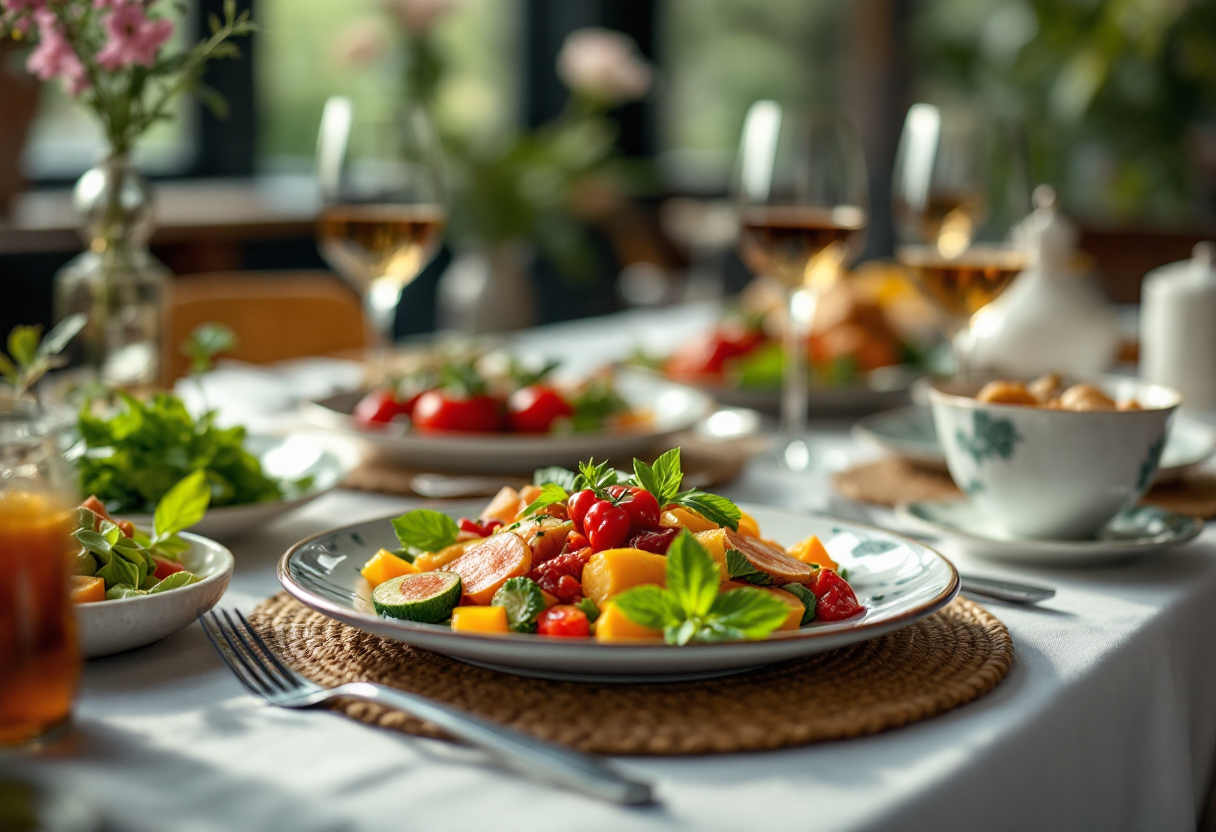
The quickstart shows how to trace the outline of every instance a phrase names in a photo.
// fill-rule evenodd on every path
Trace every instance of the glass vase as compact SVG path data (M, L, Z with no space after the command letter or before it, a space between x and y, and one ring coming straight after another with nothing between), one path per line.
M150 186L124 154L114 154L84 174L75 186L72 203L81 220L80 232L87 249L63 267L55 276L54 295L56 321L76 313L84 313L89 323L75 341L70 359L74 365L87 367L93 381L136 393L159 383L164 292L170 274L167 268L152 256L147 247L153 228L154 203Z

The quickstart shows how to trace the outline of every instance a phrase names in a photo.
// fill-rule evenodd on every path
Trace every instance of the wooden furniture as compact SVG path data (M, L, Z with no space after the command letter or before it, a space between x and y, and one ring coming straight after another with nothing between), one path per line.
M252 363L268 363L292 358L361 349L367 345L363 311L357 295L328 272L228 272L191 275L173 280L167 292L165 307L165 333L162 361L165 382L170 383L188 372L189 363L179 347L198 325L209 322L224 323L234 330L240 344L228 357Z

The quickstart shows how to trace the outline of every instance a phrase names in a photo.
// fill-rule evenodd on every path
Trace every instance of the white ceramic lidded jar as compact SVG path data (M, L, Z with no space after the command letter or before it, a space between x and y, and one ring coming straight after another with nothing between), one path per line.
M1057 210L1055 192L1050 186L1040 185L1034 192L1036 208L1022 227L1030 236L1030 263L1006 292L976 314L969 325L972 342L971 363L976 370L1030 378L1050 371L1073 376L1091 376L1107 369L1116 359L1121 338L1118 320L1113 306L1089 277L1076 269L1078 231L1073 223Z
M1141 373L1145 380L1175 388L1183 394L1183 408L1216 411L1216 242L1201 242L1195 246L1192 259L1169 264L1149 272L1142 285L1141 333Z

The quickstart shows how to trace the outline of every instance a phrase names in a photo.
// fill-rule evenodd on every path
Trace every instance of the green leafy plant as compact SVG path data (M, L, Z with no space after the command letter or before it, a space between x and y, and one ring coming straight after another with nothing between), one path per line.
M404 550L403 555L412 562L415 555L422 552L436 552L456 542L459 532L458 524L449 516L440 512L428 509L416 509L392 520L393 528Z
M226 325L213 322L209 322L200 325L194 329L188 338L184 340L181 348L182 353L191 360L190 374L197 376L214 369L215 360L218 355L235 350L239 343L234 331Z
M541 590L535 581L526 577L515 577L507 580L495 594L491 602L491 606L500 606L505 608L509 627L512 631L522 633L532 633L536 631L538 617L545 609L545 600Z
M287 484L265 474L258 459L244 448L245 431L244 427L217 428L213 411L195 419L178 397L160 392L146 403L118 390L116 396L121 409L112 415L94 415L91 402L85 403L76 423L85 451L76 461L82 493L96 495L112 512L150 512L178 481L200 470L205 472L212 506L226 506L279 500L286 494L285 488L304 489L312 482L310 476Z
M43 339L41 326L17 326L10 332L7 343L8 355L0 354L0 374L13 385L17 397L23 397L49 371L67 362L59 355L84 327L88 319L82 314L74 314L62 320Z
M781 600L759 589L741 588L721 593L719 568L713 558L686 528L672 543L667 553L666 572L667 588L645 585L627 590L616 597L614 602L624 615L636 624L663 632L665 641L670 644L683 645L693 641L714 642L764 638L778 628L787 618L788 608Z

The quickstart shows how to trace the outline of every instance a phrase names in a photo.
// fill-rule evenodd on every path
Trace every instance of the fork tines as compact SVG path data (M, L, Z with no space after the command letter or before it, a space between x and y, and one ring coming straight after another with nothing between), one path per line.
M198 617L208 639L223 661L247 689L257 695L268 699L305 690L313 685L283 664L241 612L220 609Z

